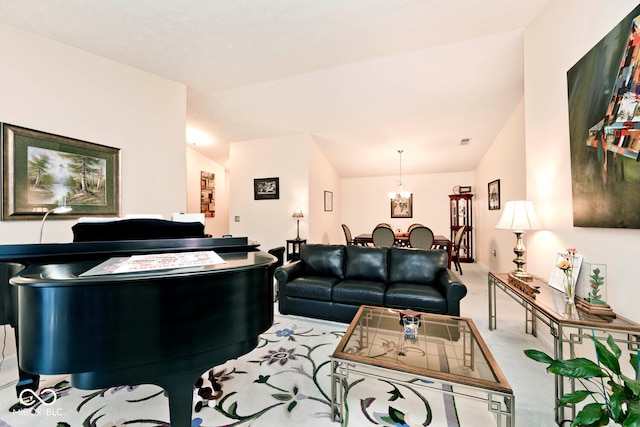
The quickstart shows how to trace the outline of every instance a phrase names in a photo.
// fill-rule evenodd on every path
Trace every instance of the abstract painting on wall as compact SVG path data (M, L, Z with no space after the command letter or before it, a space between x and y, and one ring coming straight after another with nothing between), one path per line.
M201 207L200 212L204 214L206 218L207 217L215 217L215 174L210 172L201 171Z
M638 6L572 67L567 73L573 208L574 227L626 228L640 228L640 165L638 161L640 152L640 6Z

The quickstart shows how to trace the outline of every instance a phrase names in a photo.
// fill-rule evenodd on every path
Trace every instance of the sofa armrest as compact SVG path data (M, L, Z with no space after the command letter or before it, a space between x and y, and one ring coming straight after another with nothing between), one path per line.
M284 284L295 279L303 274L304 270L304 263L299 260L276 268L274 275L279 284Z
M457 275L448 269L443 269L438 274L436 278L438 287L447 300L447 314L454 316L460 316L460 301L467 293L467 288L460 280Z

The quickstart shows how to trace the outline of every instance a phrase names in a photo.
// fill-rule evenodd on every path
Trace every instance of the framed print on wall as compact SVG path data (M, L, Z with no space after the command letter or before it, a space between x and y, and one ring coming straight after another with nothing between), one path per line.
M260 200L279 199L279 178L275 177L276 178L262 178L254 179L254 200Z
M500 180L498 179L488 183L488 210L500 210Z
M391 199L391 218L412 218L412 205L413 193L408 198L398 197Z
M329 191L324 191L324 211L333 211L333 192Z
M16 126L4 123L2 127L2 149L3 153L2 172L3 176L2 197L2 220L41 220L46 212L58 206L67 205L73 208L69 214L58 215L58 217L103 216L120 216L120 150L115 148Z

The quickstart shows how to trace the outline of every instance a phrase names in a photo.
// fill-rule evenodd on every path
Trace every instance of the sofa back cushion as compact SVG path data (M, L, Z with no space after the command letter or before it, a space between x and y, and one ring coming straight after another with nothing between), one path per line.
M345 273L345 279L350 280L366 280L387 283L388 279L388 248L379 248L350 245L346 248L347 255Z
M304 263L307 270L307 274L311 275L326 276L332 276L344 280L345 245L306 244L301 246L300 251L300 260Z
M439 270L447 269L448 256L446 251L442 250L427 250L394 248L389 249L389 283L404 283L429 284L434 281Z

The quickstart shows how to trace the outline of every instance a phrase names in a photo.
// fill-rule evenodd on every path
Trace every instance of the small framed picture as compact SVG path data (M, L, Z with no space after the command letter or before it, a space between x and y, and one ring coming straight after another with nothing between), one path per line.
M254 200L260 200L279 199L279 178L262 178L254 179Z
M500 180L498 179L488 183L488 210L500 210Z
M459 186L459 192L460 194L471 193L472 189L471 186Z
M412 218L412 205L413 195L411 194L408 198L404 198L400 197L391 199L391 218Z
M333 211L333 192L329 191L324 191L324 211Z

